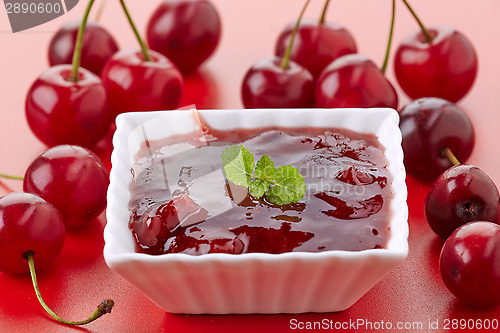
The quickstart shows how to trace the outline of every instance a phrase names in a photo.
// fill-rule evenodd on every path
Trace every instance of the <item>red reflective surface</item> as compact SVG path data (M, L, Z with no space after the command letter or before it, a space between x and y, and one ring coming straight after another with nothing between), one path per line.
M341 313L285 315L176 315L165 313L127 282L107 267L102 257L104 218L97 219L86 228L68 233L61 255L38 275L41 291L46 300L59 315L72 320L83 319L105 298L113 298L116 304L112 313L83 328L68 328L49 319L37 301L27 276L11 276L0 272L0 332L65 332L72 331L105 332L294 332L313 320L334 331L353 332L381 332L391 323L393 331L420 332L470 332L475 330L460 330L460 323L467 321L469 327L477 327L477 323L500 318L500 308L474 310L459 303L446 288L440 277L438 264L439 254L443 241L432 232L424 219L423 206L425 196L430 186L408 177L409 201L410 250L408 260L385 278L349 309ZM197 74L185 78L185 92L181 106L195 103L198 108L241 108L240 83L247 69L259 59L272 55L276 39L283 28L299 14L303 0L243 1L213 0L222 20L222 39L215 53ZM476 144L469 162L478 166L500 185L500 155L498 149L500 116L497 99L500 82L500 67L498 63L500 39L493 37L500 29L500 2L493 0L474 2L463 0L445 0L437 2L412 1L425 24L444 24L453 26L461 31L473 42L480 60L477 79L471 91L459 104L469 116L477 132ZM50 39L57 29L68 21L77 19L83 12L85 2L81 1L70 13L37 28L15 34L11 34L5 10L0 5L0 114L0 172L22 175L30 162L46 148L31 132L24 116L24 100L29 87L36 77L48 67L46 52ZM348 28L356 40L359 52L372 58L376 64L381 65L390 21L390 2L337 0L331 3L327 20L335 21ZM108 28L122 48L137 48L137 44L117 1L108 1L100 21ZM399 44L404 37L419 28L402 4L398 1L394 44ZM160 1L127 1L140 31L144 33L148 19ZM23 189L20 181L6 180L0 182L0 194ZM323 1L313 1L305 14L311 18L319 18ZM388 67L387 76L396 87L402 106L409 101L395 83L392 66ZM491 328L476 331L493 332ZM402 323L403 329L394 329Z

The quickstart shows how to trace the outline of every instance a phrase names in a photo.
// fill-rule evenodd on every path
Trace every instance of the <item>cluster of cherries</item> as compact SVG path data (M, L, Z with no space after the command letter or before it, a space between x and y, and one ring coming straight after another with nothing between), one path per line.
M107 168L91 149L98 151L102 141L106 141L114 131L114 117L123 112L174 109L178 107L182 96L183 74L193 71L214 52L220 37L220 18L212 4L205 0L180 0L166 1L158 7L151 17L147 29L147 40L152 50L148 49L137 31L123 0L119 1L142 48L135 50L119 50L116 41L106 29L98 24L86 21L95 0L89 0L81 23L68 23L54 35L49 46L49 60L51 67L39 76L28 91L25 107L27 120L33 133L50 148L31 163L23 178L23 192L10 193L0 199L0 270L13 275L30 271L38 299L47 312L55 319L67 324L76 325L86 324L111 311L113 300L105 300L89 318L81 321L67 321L56 315L43 301L37 286L34 263L41 269L54 260L62 250L66 230L82 227L102 213L106 206L106 194L109 181Z
M440 271L444 282L450 291L465 303L476 307L488 307L500 304L500 270L498 264L500 258L499 191L490 177L477 167L460 163L468 158L474 146L475 136L472 124L466 114L454 104L442 98L419 98L410 103L400 111L400 126L403 138L404 161L407 173L422 181L433 182L425 200L424 211L427 222L433 231L445 241L440 254Z
M399 111L401 118L400 126L403 138L404 162L408 174L423 181L434 182L426 198L425 209L426 218L433 231L446 241L442 249L440 263L441 275L447 287L464 302L476 306L494 306L500 304L500 270L498 264L500 257L499 192L493 181L477 167L459 164L466 161L472 153L475 137L473 126L466 114L454 104L466 95L474 83L478 64L476 52L467 38L454 28L442 26L426 28L406 0L402 0L419 24L420 30L407 37L397 49L394 62L395 75L400 87L413 101ZM320 21L300 21L309 1L305 5L298 20L283 31L276 42L275 56L258 62L247 71L242 83L242 100L246 108L305 108L314 106L327 108L348 107L383 107L398 108L398 98L394 88L384 75L391 41L395 8L394 0L390 35L384 64L380 70L369 58L358 54L354 39L346 29L336 24L325 22L325 13L330 1L326 0Z
M84 147L72 145L59 145L49 149L35 159L26 170L23 180L23 192L13 192L0 198L0 271L13 274L30 272L38 299L44 308L56 319L67 324L80 325L85 324L111 311L114 302L108 299L101 303L96 311L88 319L76 322L64 320L53 313L45 304L37 286L35 271L35 261L37 268L43 268L56 259L62 250L67 229L76 229L82 227L99 216L105 210L108 181L108 170L96 154Z
M211 3L205 0L176 0L163 2L153 13L147 25L147 39L149 50L136 28L123 1L120 1L140 45L138 49L118 50L118 45L114 38L103 26L93 22L86 23L93 0L90 0L82 23L74 22L68 23L53 36L49 46L49 62L52 67L38 77L29 90L26 100L26 114L29 125L34 134L43 142L49 146L60 144L74 144L92 148L109 133L114 131L114 118L120 113L132 111L148 111L176 109L181 101L183 86L183 73L192 72L214 52L219 41L221 30L220 17Z
M345 28L337 24L325 22L325 14L330 1L326 0L320 20L301 20L307 2L298 20L284 29L276 41L275 56L261 60L250 68L243 79L241 91L243 103L246 108L304 108L314 106L328 108L351 107L387 107L398 109L398 97L394 88L384 75L387 64L391 43L395 12L395 1L393 1L393 12L389 39L384 63L381 69L370 59L358 53L354 38ZM412 99L433 96L456 102L466 95L472 86L477 72L477 57L472 45L462 33L450 27L440 26L427 29L420 21L406 1L404 1L421 27L421 31L416 32L406 38L398 48L395 54L394 67L397 81L404 92Z

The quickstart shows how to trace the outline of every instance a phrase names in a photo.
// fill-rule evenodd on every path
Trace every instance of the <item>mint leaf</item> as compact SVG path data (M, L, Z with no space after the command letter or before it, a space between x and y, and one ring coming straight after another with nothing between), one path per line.
M273 162L268 155L263 155L257 163L256 165L255 172L256 177L257 177L264 180L270 181L274 181L276 178L276 169Z
M299 172L298 169L290 165L285 166L280 166L276 172L276 182L267 193L266 197L268 201L278 205L282 205L297 202L304 197L306 188L303 177Z
M303 178L298 169L291 165L281 166L276 170L274 163L268 155L263 155L255 165L254 156L242 145L234 145L225 149L222 155L223 165L227 179L237 185L248 187L250 196L258 199L265 195L268 201L277 205L283 205L297 202L304 197L306 188Z
M256 178L256 179L252 180L252 181L249 187L249 191L250 195L257 199L261 198L266 192L269 188L272 182L264 180Z
M225 149L222 155L223 165L224 169L227 179L237 185L249 187L251 182L251 176L255 165L254 158L253 154L250 153L248 149L241 145L239 146L234 145Z

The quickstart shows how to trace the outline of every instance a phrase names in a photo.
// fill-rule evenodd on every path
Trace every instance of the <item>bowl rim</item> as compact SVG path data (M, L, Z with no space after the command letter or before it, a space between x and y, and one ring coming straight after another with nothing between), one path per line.
M373 257L393 259L406 258L409 250L408 241L409 230L408 221L407 192L405 181L406 174L404 169L401 142L401 133L398 126L399 120L399 115L396 110L387 108L375 108L367 109L357 108L323 109L315 108L311 109L251 109L247 110L235 109L219 109L197 110L202 117L206 113L222 115L235 112L258 113L271 111L288 115L295 112L323 113L323 116L329 112L337 113L342 112L362 113L378 113L394 132L396 136L392 142L396 145L391 149L396 149L397 160L389 160L389 164L394 162L399 173L395 175L391 187L396 183L401 185L397 194L395 192L391 204L392 215L388 226L394 226L396 216L403 224L397 235L391 234L389 241L395 239L399 242L391 248L368 249L356 251L338 250L330 250L318 252L289 252L277 254L261 253L245 253L236 255L224 253L210 253L197 256L183 253L171 253L159 255L150 255L133 251L116 253L113 248L118 240L114 236L112 232L114 225L117 221L113 210L116 205L114 196L118 181L117 170L126 168L119 163L125 158L121 154L126 154L128 162L128 140L122 139L132 131L126 126L131 122L144 122L166 112L188 112L184 110L132 112L119 114L116 120L117 128L113 137L113 151L111 156L112 166L110 174L110 184L108 190L108 208L106 212L107 223L104 229L104 259L109 266L130 261L137 261L157 264L170 261L180 261L190 263L196 263L216 261L222 261L230 263L263 260L272 262L287 259L321 260L335 258L358 258ZM401 211L397 214L395 204L404 203L404 207L397 206ZM384 156L388 147L381 142L385 149ZM283 127L297 127L301 125ZM372 133L379 139L379 135ZM128 201L126 208L128 213Z

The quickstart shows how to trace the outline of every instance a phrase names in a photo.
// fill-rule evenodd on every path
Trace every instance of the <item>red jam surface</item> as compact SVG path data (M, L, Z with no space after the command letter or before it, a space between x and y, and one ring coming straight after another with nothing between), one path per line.
M386 247L390 234L389 220L391 216L389 206L392 196L390 183L392 179L388 171L383 149L374 135L362 134L346 130L317 128L264 128L248 130L218 131L207 127L202 135L187 135L170 137L163 140L146 142L137 156L132 171L134 179L130 186L131 196L129 207L131 214L129 226L135 238L137 251L150 254L183 253L198 255L209 253L225 253L238 254L251 252L280 253L295 251L316 252L331 250L359 251ZM307 187L305 197L297 203L281 206L277 206L266 201L265 196L258 200L250 196L245 188L233 184L224 179L221 156L224 149L232 144L243 144L254 156L256 161L265 153L274 161L276 167L291 164L299 169Z

